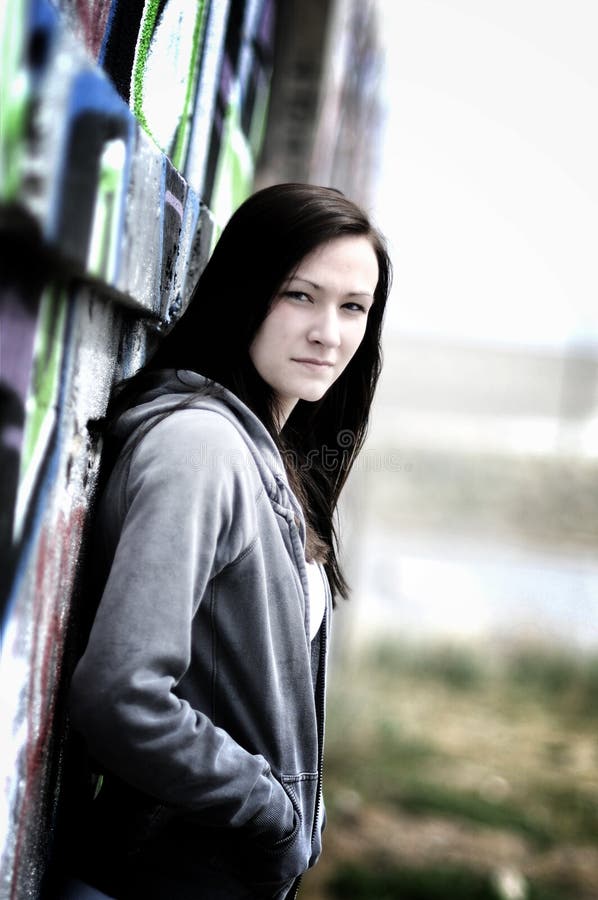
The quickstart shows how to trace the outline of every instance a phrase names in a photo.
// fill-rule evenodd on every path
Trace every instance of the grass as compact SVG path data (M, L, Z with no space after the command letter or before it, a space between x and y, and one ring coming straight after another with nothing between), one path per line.
M519 697L509 697L509 702L516 706L517 700L535 699L550 705L566 717L598 717L598 656L594 654L580 654L542 644L524 643L510 647L505 653L490 660L481 652L467 646L446 644L422 646L381 642L370 649L366 662L366 670L393 678L400 676L410 676L426 682L439 682L446 686L463 691L478 691L492 682L505 692L508 688L519 693Z
M593 685L598 660L524 645L494 659L464 646L390 647L384 644L375 647L363 663L367 696L358 706L350 699L337 706L338 723L344 736L342 747L346 749L348 729L341 719L357 712L360 725L350 757L337 762L337 768L356 781L366 796L396 804L413 813L430 813L465 818L477 824L512 829L545 846L566 839L594 839L598 831L598 748L581 773L575 765L573 748L593 739L592 713L598 704L598 685ZM357 770L352 761L362 759L365 753L371 764ZM504 790L492 791L492 784L502 785ZM334 738L330 750L335 755Z
M448 900L509 900L517 896L512 889L509 895L508 883L490 875L482 875L462 868L438 867L425 870L393 867L380 870L373 866L344 865L339 868L330 882L331 896L337 900ZM539 886L522 883L525 894L520 892L518 896L527 900L568 900L564 894Z
M405 644L400 645L388 642L381 642L371 647L366 667L392 676L406 673L428 681L439 681L456 689L463 690L478 689L489 674L476 653L458 646L446 644L418 647Z
M327 736L326 794L329 828L321 875L306 878L302 894L306 900L362 900L419 900L485 898L511 900L511 894L497 893L496 866L506 859L526 874L524 900L589 900L598 896L598 750L595 713L598 660L551 652L545 647L519 646L497 655L456 646L426 646L378 644L359 661L352 660L350 678L337 671L330 691ZM588 865L586 853L597 857Z
M585 656L575 656L570 652L550 650L541 646L523 646L515 650L505 662L504 680L524 694L531 694L543 702L555 705L560 713L574 720L578 717L591 717L598 720L598 657L593 655Z
M401 809L419 815L423 815L432 813L440 816L460 819L490 828L507 829L520 834L534 842L537 846L546 847L554 843L555 837L551 828L545 823L531 819L525 812L516 805L487 799L477 793L451 790L433 783L413 783L393 799Z

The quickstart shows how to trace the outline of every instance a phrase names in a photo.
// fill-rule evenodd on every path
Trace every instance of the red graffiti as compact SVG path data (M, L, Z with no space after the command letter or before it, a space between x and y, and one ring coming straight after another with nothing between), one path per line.
M82 27L86 45L95 59L97 59L103 40L111 4L111 0L76 0L76 5L77 13Z
M61 512L56 522L45 523L38 541L35 565L35 575L31 608L27 611L33 630L29 663L29 685L27 699L27 742L24 767L24 789L16 829L14 871L18 873L20 857L25 848L31 817L39 814L37 803L43 781L43 776L53 724L57 686L59 681L67 620L86 512L83 504L72 509L69 520ZM18 900L18 885L15 879L12 886L11 900Z

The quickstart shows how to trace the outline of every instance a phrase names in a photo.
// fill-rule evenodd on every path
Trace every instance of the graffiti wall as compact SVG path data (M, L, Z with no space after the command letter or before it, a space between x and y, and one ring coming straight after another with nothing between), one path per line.
M74 603L78 603L82 554L96 485L101 446L99 427L114 382L136 370L159 335L181 315L219 226L251 188L263 131L271 74L275 0L55 0L4 0L0 10L0 390L1 539L0 592L2 626L1 697L0 897L39 897L52 844L62 765L61 678L69 664L63 655Z

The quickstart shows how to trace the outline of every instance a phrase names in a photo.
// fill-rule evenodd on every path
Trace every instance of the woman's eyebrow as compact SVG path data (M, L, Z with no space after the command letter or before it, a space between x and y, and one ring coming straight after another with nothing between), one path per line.
M286 283L289 283L293 281L301 281L310 285L317 290L321 289L320 285L310 280L298 275L293 275L288 279Z
M321 290L321 285L312 281L311 280L299 275L293 275L287 280L286 285L294 281L300 281L309 285L317 290ZM364 291L359 290L347 292L344 296L351 297L356 297L361 296L366 297L372 300L374 299L373 295L369 291L363 290Z
M366 291L353 291L348 293L344 296L351 297L365 297L369 299L374 300L374 296L370 292Z

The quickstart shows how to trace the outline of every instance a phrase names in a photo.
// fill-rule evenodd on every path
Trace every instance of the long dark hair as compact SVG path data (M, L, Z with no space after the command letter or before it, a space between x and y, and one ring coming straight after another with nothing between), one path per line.
M372 399L381 368L380 334L384 309L390 287L391 265L384 241L363 210L335 189L291 183L264 188L247 199L231 217L198 281L185 314L163 340L154 356L126 385L117 399L117 408L132 404L152 374L161 369L191 369L230 389L260 418L281 451L291 485L303 506L308 530L307 556L324 560L334 595L348 596L337 553L334 516L341 489L365 438ZM299 401L279 434L276 425L275 398L271 389L259 376L249 357L249 347L281 286L306 255L325 242L346 235L365 236L370 240L378 261L379 276L364 338L352 360L321 400L315 403Z

